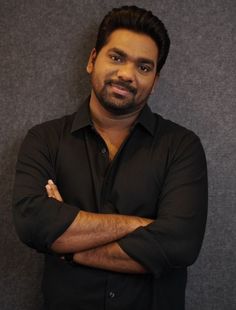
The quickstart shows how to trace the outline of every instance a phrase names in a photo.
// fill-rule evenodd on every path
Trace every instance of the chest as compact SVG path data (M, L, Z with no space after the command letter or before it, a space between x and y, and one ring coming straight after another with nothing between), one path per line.
M153 143L152 139L148 137L137 136L134 134L129 137L116 146L116 150L112 162L109 157L110 149L102 139L98 139L93 135L82 135L79 137L73 137L62 142L59 148L58 153L56 168L57 183L65 201L87 211L105 213L115 213L151 217L156 217L158 201L160 196L165 175L165 158Z
M124 130L102 131L98 129L97 130L99 136L103 139L105 145L106 145L108 152L110 161L111 160L113 160L119 150L129 135L130 132L129 129Z

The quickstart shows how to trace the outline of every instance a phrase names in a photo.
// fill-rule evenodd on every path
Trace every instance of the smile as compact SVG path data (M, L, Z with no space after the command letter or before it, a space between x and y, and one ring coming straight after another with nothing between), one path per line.
M123 81L107 80L105 81L105 85L106 85L111 89L113 93L118 95L120 96L124 96L124 97L128 96L132 94L132 95L136 95L137 91L137 89L128 83Z
M129 90L126 88L116 84L111 84L110 86L113 92L123 96L126 96L131 94L130 90Z

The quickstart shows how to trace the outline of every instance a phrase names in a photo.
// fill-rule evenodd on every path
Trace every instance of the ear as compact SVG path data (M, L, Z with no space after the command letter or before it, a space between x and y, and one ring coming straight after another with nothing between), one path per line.
M151 94L153 94L156 86L159 79L159 73L157 73L154 80L151 92Z
M86 69L89 74L91 74L93 70L95 61L96 59L97 53L95 48L93 48L90 54L90 55L87 65Z

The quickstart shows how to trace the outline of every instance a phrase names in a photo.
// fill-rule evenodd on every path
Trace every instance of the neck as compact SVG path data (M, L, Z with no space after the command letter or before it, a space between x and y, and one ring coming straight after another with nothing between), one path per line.
M92 92L90 100L90 110L92 118L93 121L95 126L99 128L101 130L112 130L110 131L117 130L130 130L132 127L140 112L140 110L134 112L129 114L123 115L115 115L106 110L98 101L93 92Z

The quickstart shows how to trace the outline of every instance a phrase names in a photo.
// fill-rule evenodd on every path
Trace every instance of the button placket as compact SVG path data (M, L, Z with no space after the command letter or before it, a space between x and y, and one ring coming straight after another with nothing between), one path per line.
M111 298L112 299L116 297L116 296L115 292L111 291L110 291L108 295L110 299Z

